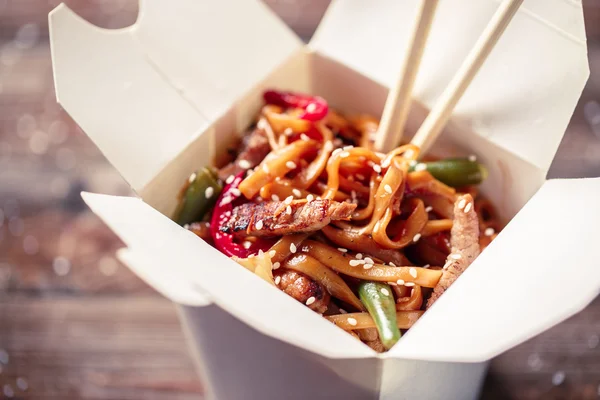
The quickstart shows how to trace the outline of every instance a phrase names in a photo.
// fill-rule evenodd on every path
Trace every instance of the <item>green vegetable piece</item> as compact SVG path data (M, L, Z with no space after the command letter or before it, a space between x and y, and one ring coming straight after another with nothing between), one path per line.
M470 185L475 185L479 184L487 178L488 172L484 166L476 161L472 161L467 158L450 158L437 161L419 163L409 168L410 173L423 167L416 167L424 164L427 171L431 173L438 180L452 187L460 187Z
M180 195L179 203L174 215L173 220L179 224L183 225L202 220L204 216L214 205L222 189L216 174L211 168L206 167L199 170L194 174L193 173Z
M388 284L368 281L362 281L358 289L359 297L376 324L380 339L384 347L388 350L400 339L401 334L397 324L396 309L394 300L392 290Z

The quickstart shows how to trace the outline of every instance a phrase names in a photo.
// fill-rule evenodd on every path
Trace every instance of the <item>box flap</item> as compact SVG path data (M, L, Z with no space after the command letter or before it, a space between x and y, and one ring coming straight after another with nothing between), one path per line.
M189 0L175 0L169 2L141 1L138 21L129 28L114 30L101 29L80 18L64 5L57 6L49 15L53 67L57 99L131 185L138 191L188 144L202 132L249 89L290 56L302 43L260 0L232 0L213 2Z
M477 362L489 359L545 330L581 310L600 293L600 270L594 249L598 246L597 228L600 224L600 209L597 204L600 197L600 178L589 179L548 181L542 187L474 263L415 325L387 356L415 358L428 360Z
M262 333L302 348L333 358L361 358L373 356L375 352L281 291L275 288L222 254L192 233L184 229L139 199L131 197L122 197L84 193L83 198L90 207L127 245L128 249L120 258L163 294L174 301L182 300L187 304L205 304L209 299L228 312Z
M487 61L457 106L452 119L470 125L479 134L547 171L589 74L582 7L581 2L558 0L526 0L523 4ZM315 50L351 67L382 84L389 86L400 67L414 23L418 2L387 0L373 2L366 0L334 0L310 44ZM439 4L414 89L415 97L429 108L433 106L499 5L499 0L445 0Z

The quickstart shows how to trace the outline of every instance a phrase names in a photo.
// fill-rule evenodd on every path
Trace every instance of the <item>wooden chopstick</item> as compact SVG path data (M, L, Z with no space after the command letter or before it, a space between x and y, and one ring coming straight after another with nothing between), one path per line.
M503 33L520 6L523 0L505 0L500 6L488 24L461 66L448 85L415 135L411 142L421 149L420 156L424 154L435 141L445 126L458 102Z
M412 91L434 16L438 0L422 0L417 13L417 22L414 27L409 44L409 48L399 75L395 83L390 89L376 137L375 147L378 151L387 152L398 146L401 140L411 103L411 97Z

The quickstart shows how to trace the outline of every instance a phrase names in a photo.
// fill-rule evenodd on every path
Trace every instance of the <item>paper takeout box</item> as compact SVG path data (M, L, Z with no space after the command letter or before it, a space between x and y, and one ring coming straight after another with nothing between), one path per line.
M489 359L582 310L597 294L600 287L600 270L596 262L599 179L545 181L546 173L588 76L585 35L581 4L577 1L526 0L460 103L436 151L477 155L492 173L482 188L511 223L391 351L381 355L261 280L170 220L180 186L194 170L212 162L234 135L249 126L260 108L264 88L277 88L319 94L342 112L364 112L380 116L389 85L401 65L418 2L400 1L334 0L311 42L306 46L263 4L253 0L175 0L141 2L137 23L125 29L107 30L92 26L61 4L49 16L57 99L136 191L140 198L84 194L85 201L127 245L117 256L146 282L176 303L210 395L220 399L363 398L367 399L420 398L464 399L476 397ZM415 101L408 122L409 137L415 131L499 5L498 0L442 0L439 6L416 84Z

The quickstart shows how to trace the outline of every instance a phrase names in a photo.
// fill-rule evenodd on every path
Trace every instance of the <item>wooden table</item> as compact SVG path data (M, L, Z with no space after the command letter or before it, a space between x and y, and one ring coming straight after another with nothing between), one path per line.
M129 189L112 167L55 102L47 36L47 12L58 2L35 0L0 0L0 207L5 217L0 219L0 398L43 399L187 399L202 398L202 385L196 375L172 304L161 297L114 259L114 251L122 245L108 229L84 207L79 197L81 189L114 194L128 194ZM600 303L598 299L580 314L494 359L483 390L484 398L501 399L595 399L600 392ZM592 76L551 171L552 176L600 176L600 139L592 133L583 113L583 105L599 97L600 45L600 5L591 0L585 2L589 27ZM125 27L136 19L136 0L70 0L68 4L87 19L104 27ZM303 37L309 37L327 5L326 1L283 2L271 0L269 4Z

